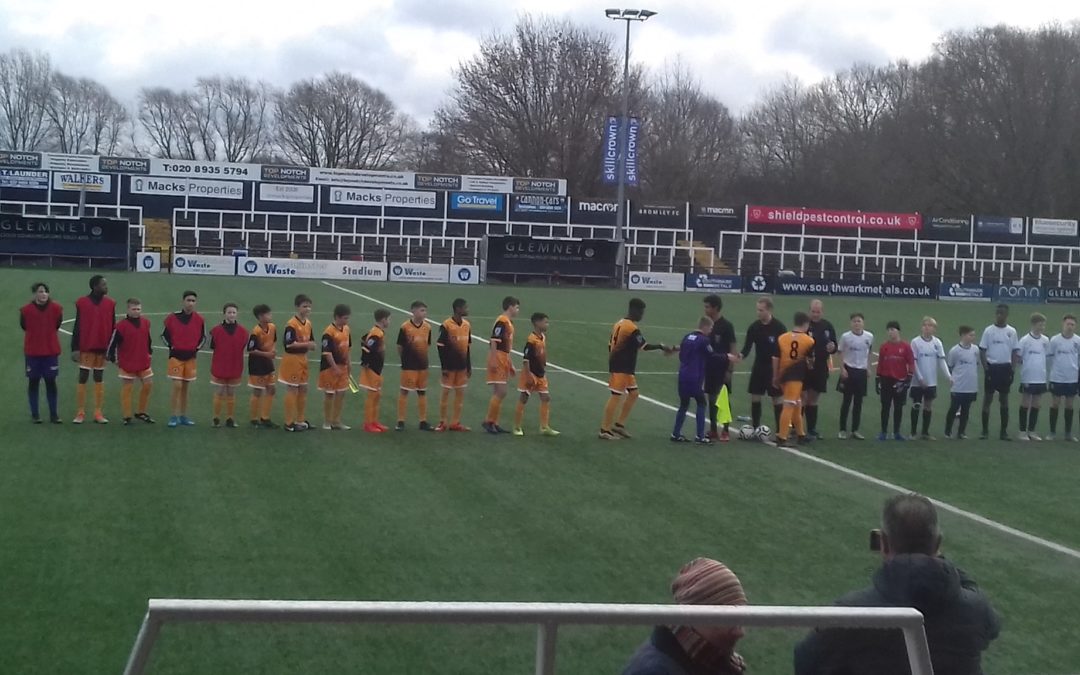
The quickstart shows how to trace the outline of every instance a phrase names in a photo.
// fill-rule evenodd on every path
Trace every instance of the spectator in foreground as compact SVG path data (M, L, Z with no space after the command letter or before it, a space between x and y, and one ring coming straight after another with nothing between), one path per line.
M878 544L884 562L874 575L871 587L845 595L836 601L836 605L854 607L913 607L922 612L935 675L981 675L981 654L1000 633L999 619L987 598L964 572L940 555L941 536L934 506L926 497L913 494L892 496L884 506L881 531L872 532L871 545ZM826 629L813 632L794 649L795 675L908 675L910 671L902 633L898 630Z
M735 645L744 634L741 628L729 626L657 626L648 642L639 648L622 675L740 675L745 672L745 664L741 656L734 651ZM705 558L697 558L683 567L670 586L677 604L700 605L746 605L747 601L740 581L732 571L720 562Z

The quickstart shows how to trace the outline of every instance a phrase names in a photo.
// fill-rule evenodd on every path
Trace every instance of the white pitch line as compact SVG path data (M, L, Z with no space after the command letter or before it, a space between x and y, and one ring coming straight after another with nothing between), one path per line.
M931 502L941 509L1003 533L1076 559L1080 561L1080 551L1026 532L936 499L930 498ZM828 460L804 453L796 449L778 448L794 457L812 462L896 493L911 493L915 491ZM408 311L359 292L324 280L325 285L403 314L412 314ZM606 387L606 382L586 374L547 362L548 367ZM677 407L641 394L640 399L669 411L677 411ZM474 336L479 342L490 343L486 339ZM430 324L439 325L435 320L426 319ZM520 356L522 352L514 351Z

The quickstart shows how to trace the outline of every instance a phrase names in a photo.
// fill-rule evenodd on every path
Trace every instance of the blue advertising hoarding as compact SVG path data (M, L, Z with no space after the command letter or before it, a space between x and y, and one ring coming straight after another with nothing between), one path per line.
M688 290L712 293L740 293L743 289L742 278L738 276L701 273L685 273L685 289Z
M621 117L608 116L605 123L602 159L602 182L606 185L614 185L618 183L618 170L620 147ZM631 117L627 125L625 137L625 185L636 187L639 183L639 157L640 121L637 117Z

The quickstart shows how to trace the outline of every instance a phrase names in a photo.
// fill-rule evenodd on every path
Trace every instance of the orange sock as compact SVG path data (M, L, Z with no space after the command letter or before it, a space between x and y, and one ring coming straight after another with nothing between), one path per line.
M138 408L137 412L140 414L146 414L150 397L153 387L152 381L143 381L140 392Z
M451 422L452 425L456 424L460 424L463 411L464 401L464 389L456 389L454 394L453 415Z
M794 426L796 434L800 439L806 435L802 406L801 405L793 408L793 418L792 422Z
M221 417L221 411L223 403L223 396L219 393L213 393L213 418L217 419Z
M95 409L95 413L102 413L105 401L105 390L103 382L95 382L94 387Z
M631 411L639 396L637 389L628 391L622 407L617 424L620 426L624 426L629 416Z
M299 422L307 422L306 407L308 395L308 391L303 391L298 389L296 397L296 420Z
M260 415L261 419L269 420L271 416L274 394L264 391L262 398L262 403Z
M371 403L372 409L371 413L372 417L371 421L374 423L379 423L379 412L381 400L381 392L372 392L369 396Z
M235 419L235 410L236 398L235 393L230 393L225 397L226 417L230 419Z
M324 396L323 404L324 424L329 425L334 423L334 409L335 397L331 395Z
M400 422L404 421L407 413L407 393L401 391L398 398L397 415L397 420Z
M776 430L777 436L781 441L787 441L796 411L795 406L784 405L780 417L779 429Z
M121 387L121 397L122 416L126 419L133 417L132 407L133 391L133 381L129 380L123 380Z
M487 415L486 421L497 424L499 420L501 409L502 400L496 396L493 395L490 400Z
M260 418L260 413L262 402L262 396L256 396L254 393L250 395L249 406L250 411L249 414L251 421L258 421Z
M180 414L181 402L181 382L174 380L171 393L171 413L175 416Z
M76 405L77 413L81 414L85 413L86 389L86 384L84 383L77 384L76 397Z
M446 424L448 420L449 402L451 389L443 387L440 393L439 414L440 424Z
M525 403L519 398L515 406L514 421L514 427L519 428L522 426L525 412Z
M545 428L550 426L550 400L547 401L541 400L539 407L539 413L540 427Z
M616 411L619 405L621 395L612 394L605 405L601 429L609 432L613 427Z
M297 398L296 387L288 387L284 397L284 424L289 427L296 422Z
M418 392L417 404L419 417L419 421L423 422L427 422L427 397L425 392Z

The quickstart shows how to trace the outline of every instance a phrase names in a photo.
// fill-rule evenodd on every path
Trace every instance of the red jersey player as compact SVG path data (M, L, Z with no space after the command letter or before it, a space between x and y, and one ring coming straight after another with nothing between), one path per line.
M76 399L77 411L73 422L81 425L85 419L86 385L92 372L94 381L94 397L95 401L94 422L101 424L109 423L103 414L104 394L103 374L107 349L115 324L115 301L108 297L108 288L106 278L100 275L93 275L89 281L91 292L77 300L75 318L71 343L71 356L73 361L79 364L79 372Z
M215 388L213 403L213 427L221 426L221 411L224 406L226 417L224 426L235 429L235 401L236 389L240 386L244 368L244 358L248 341L248 331L237 322L238 308L236 304L231 302L224 305L223 309L224 321L210 330L210 347L213 353L211 363L211 382Z
M132 298L127 300L127 309L125 318L117 322L108 349L107 358L119 366L119 377L122 381L121 390L121 401L124 426L130 426L136 418L151 425L155 421L146 413L153 382L153 374L151 366L152 350L152 340L149 320L142 316L142 305L140 300ZM133 389L135 380L139 380L141 384L138 410L133 415Z
M39 412L39 382L44 379L46 387L46 397L52 423L61 423L57 410L58 400L56 381L58 373L58 358L61 351L58 332L63 320L62 306L50 299L49 287L45 283L39 282L32 285L33 299L20 309L20 325L24 333L24 347L25 365L28 382L28 397L32 419L35 424L41 424Z
M182 294L182 309L166 317L162 337L164 342L169 348L168 378L173 379L171 416L168 423L168 427L185 426L193 426L194 422L187 417L189 386L197 377L197 354L206 338L204 319L195 309L197 302L197 294L189 289Z

